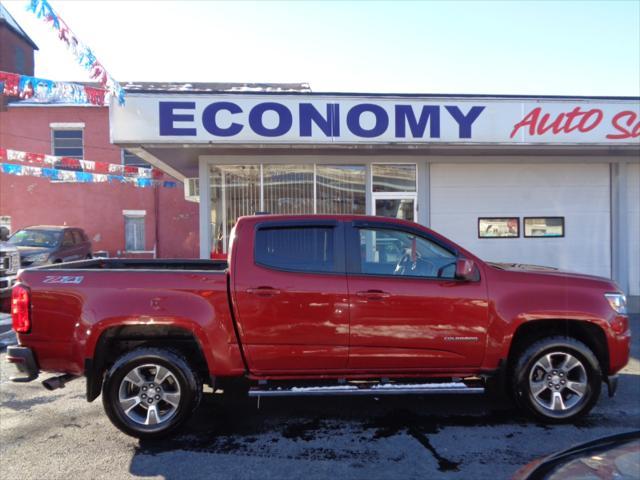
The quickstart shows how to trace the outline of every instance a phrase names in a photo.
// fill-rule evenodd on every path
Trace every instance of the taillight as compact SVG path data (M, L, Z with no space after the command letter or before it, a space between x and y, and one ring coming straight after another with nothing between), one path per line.
M29 289L19 284L13 287L12 292L11 304L12 324L14 330L18 333L29 333L31 326L29 302L30 304L30 294Z

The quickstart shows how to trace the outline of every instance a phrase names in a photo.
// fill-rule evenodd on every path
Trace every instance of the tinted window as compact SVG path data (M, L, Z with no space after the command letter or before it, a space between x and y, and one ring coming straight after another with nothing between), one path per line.
M71 231L67 230L64 233L62 245L65 246L72 246L74 242L73 237Z
M79 230L73 230L73 236L74 242L75 244L79 244L83 243L83 239Z
M58 231L42 230L35 230L27 229L25 230L21 230L17 232L9 239L9 243L18 246L41 247L53 247L58 245L62 233Z
M361 273L366 274L425 277L448 278L455 278L455 255L436 244L424 238L405 231L385 229L359 229L360 247Z
M334 252L334 229L329 227L293 227L287 228L259 229L256 235L256 242L255 259L257 263L265 266L288 270L324 272L337 271Z
M77 158L83 158L83 130L53 130L53 155Z

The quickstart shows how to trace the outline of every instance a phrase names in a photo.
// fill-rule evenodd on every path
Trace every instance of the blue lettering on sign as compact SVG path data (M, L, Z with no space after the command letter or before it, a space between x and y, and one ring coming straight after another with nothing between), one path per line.
M473 106L465 116L457 106L445 106L446 109L458 124L459 126L459 138L472 138L471 128L473 123L478 117L485 107L481 106Z
M381 105L370 103L360 103L352 106L346 114L346 128L350 134L363 138L373 138L385 135L389 129L390 114L394 123L388 137L399 139L408 138L416 139L441 137L441 105L424 105L398 104L388 107L388 111ZM200 127L213 136L223 138L238 136L246 127L254 134L264 137L280 137L289 133L293 125L293 114L287 105L275 102L263 102L252 106L247 115L239 104L228 101L218 101L208 105L202 110ZM324 137L340 139L341 131L340 104L336 103L327 103L321 106L308 102L298 103L298 134L300 138L306 137L313 138L314 132L320 132ZM198 136L198 129L195 120L196 102L190 101L159 101L159 128L160 136ZM472 139L472 127L486 106L471 106L465 114L457 105L444 105L445 110L458 127L458 139ZM219 125L218 120L219 112L227 112L233 119L227 124ZM276 117L275 127L265 125L264 116L269 112ZM374 116L372 126L363 126L362 117L366 114Z
M225 110L233 114L241 113L242 109L236 104L229 102L216 102L207 106L202 113L202 120L204 128L213 135L221 137L229 137L237 135L243 129L243 125L233 122L228 128L222 128L217 125L216 119L216 115L220 110Z
M174 126L174 122L194 122L194 115L190 114L178 114L174 113L174 109L191 110L195 110L195 102L159 102L159 126L160 136L196 136L197 132L195 128L178 128Z
M326 116L323 116L321 112L317 110L313 104L309 103L301 103L299 106L300 128L300 137L312 137L312 122L328 137L340 135L339 120L339 104L326 104Z
M439 106L423 106L419 119L416 121L415 113L411 105L395 105L395 135L398 139L406 137L406 124L408 123L413 138L420 138L424 137L425 129L428 122L430 127L429 136L432 138L440 138L440 115Z
M292 123L292 115L288 108L281 104L273 102L264 102L254 106L250 112L249 117L249 123L251 128L256 134L267 137L275 137L284 135L291 129ZM268 128L263 125L263 114L269 110L276 112L279 118L278 125L273 128Z
M354 135L365 138L370 138L380 136L387 130L389 122L387 113L382 106L372 104L358 104L351 108L347 115L347 127ZM372 112L375 116L375 125L370 129L361 128L360 119L363 112Z

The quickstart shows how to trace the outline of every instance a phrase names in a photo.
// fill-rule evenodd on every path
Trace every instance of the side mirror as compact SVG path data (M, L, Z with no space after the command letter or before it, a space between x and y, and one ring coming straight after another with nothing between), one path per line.
M461 280L470 282L479 281L479 271L474 261L469 259L459 258L456 262L455 278Z

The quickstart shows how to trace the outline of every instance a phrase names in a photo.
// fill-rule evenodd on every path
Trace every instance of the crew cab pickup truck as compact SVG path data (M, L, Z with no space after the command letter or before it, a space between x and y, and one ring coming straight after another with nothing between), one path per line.
M143 438L166 435L184 423L198 404L204 383L226 393L240 389L251 396L480 393L492 388L510 393L524 410L547 422L570 421L588 412L598 399L603 381L614 394L617 373L628 362L630 339L623 292L609 279L560 272L550 268L487 263L432 230L407 221L367 216L290 216L264 215L240 218L231 234L228 261L97 259L21 270L12 298L12 316L20 345L8 348L8 360L19 368L15 381L33 381L41 371L63 373L42 383L51 390L84 375L89 402L101 395L107 416L124 433Z

